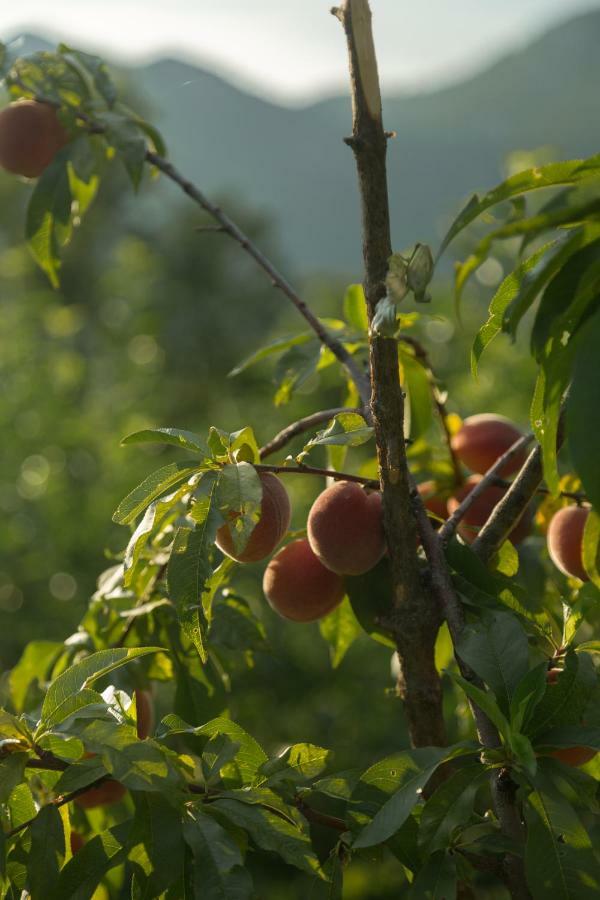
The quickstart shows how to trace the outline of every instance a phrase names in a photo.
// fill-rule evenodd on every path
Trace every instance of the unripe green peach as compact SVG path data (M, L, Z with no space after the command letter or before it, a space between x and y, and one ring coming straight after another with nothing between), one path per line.
M368 492L357 483L340 481L323 491L312 505L307 522L307 535L311 548L324 566L340 575L361 575L373 568L384 554L386 546L383 524L381 495L377 492Z
M137 734L139 739L143 740L147 738L154 729L154 705L151 693L146 690L136 689L135 693L137 717Z
M0 166L12 173L32 178L38 177L45 170L61 147L68 142L69 137L58 117L56 109L51 105L31 100L19 100L0 110Z
M473 542L482 526L486 523L495 507L505 494L507 489L496 485L489 485L475 501L465 514L458 527L458 532L468 544ZM448 499L448 513L453 514L463 500L481 480L481 475L470 476L452 498ZM509 536L510 541L514 544L519 544L531 531L531 519L527 509Z
M263 472L259 474L263 490L260 519L253 530L243 551L239 553L235 552L231 531L228 522L218 529L216 543L220 550L228 556L240 562L247 563L260 561L269 556L287 532L291 516L291 507L287 492L281 481L273 473ZM230 518L235 519L234 512Z
M90 809L102 806L111 805L117 803L122 800L126 793L126 789L123 785L116 781L111 779L104 782L95 787L93 787L76 797L74 802L83 809Z
M288 544L273 557L266 568L263 579L263 590L267 600L273 609L283 617L292 621L302 623L312 622L327 615L342 601L345 592L342 578L329 569L325 568L313 552L307 540L299 539Z
M590 579L583 566L582 551L583 535L590 509L574 506L568 506L558 511L551 519L547 533L547 545L549 554L553 562L562 573L586 581Z
M469 417L464 422L461 429L451 438L451 446L453 451L463 464L473 472L483 474L522 436L521 431L508 419L494 414L481 414ZM498 474L503 477L513 473L522 466L526 458L526 450L524 449L509 462L504 465Z

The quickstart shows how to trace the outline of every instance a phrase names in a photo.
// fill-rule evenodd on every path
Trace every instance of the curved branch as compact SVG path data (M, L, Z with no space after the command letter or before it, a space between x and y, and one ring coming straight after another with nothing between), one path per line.
M507 463L520 453L533 439L533 434L528 434L521 437L506 451L501 455L464 499L440 529L439 536L443 544L447 543L451 538L465 515L478 498L491 486L496 484L497 476Z
M380 490L380 486L379 482L366 478L339 471L303 465L291 466L281 465L255 464L254 467L257 471L271 472L275 474L295 474L314 475L328 477L340 481L348 481L357 483L374 490Z
M294 305L308 323L323 345L327 346L345 368L349 376L356 386L364 406L368 409L370 390L368 379L352 356L339 340L333 337L292 286L270 261L232 219L216 205L210 201L200 189L176 169L171 163L155 152L147 150L145 157L147 162L156 168L181 188L183 192L206 211L219 225L220 229L235 241L258 265L269 277L274 287L278 288Z
M318 425L330 420L340 413L357 413L364 416L364 411L361 409L347 408L342 407L324 410L311 414L287 426L278 433L266 444L260 448L260 458L263 459L281 449L285 446L296 436L309 430Z

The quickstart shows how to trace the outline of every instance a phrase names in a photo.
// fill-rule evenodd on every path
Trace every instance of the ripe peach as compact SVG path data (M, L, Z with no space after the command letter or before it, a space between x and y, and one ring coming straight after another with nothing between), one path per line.
M553 562L562 573L587 581L589 578L583 566L582 553L583 534L590 509L574 506L569 506L559 510L551 519L547 533L547 545L549 554Z
M369 493L356 483L342 481L336 483L321 493L312 506L307 521L307 535L311 548L323 565L337 574L360 575L372 569L383 555L386 549L383 525L381 495L377 492Z
M260 561L270 555L287 532L291 516L291 509L288 494L281 481L273 473L266 472L259 475L263 489L260 519L252 532L244 550L239 555L235 552L229 524L225 524L218 529L216 543L221 551L237 561L246 563ZM230 517L235 520L235 512Z
M102 806L114 804L122 800L126 793L126 788L118 782L113 780L108 780L95 787L93 787L76 797L74 802L83 809L90 809Z
M135 694L137 714L137 734L139 739L143 740L147 738L154 729L154 706L152 696L150 692L146 690L136 689Z
M452 449L461 462L475 473L484 474L504 452L508 450L522 435L518 428L509 420L501 416L490 414L481 414L469 417L465 420L461 429L451 439ZM520 453L504 466L498 474L504 476L514 473L524 464L527 454L524 448Z
M340 603L344 596L344 585L341 577L322 565L311 549L309 542L305 539L299 539L288 544L273 557L266 568L263 579L263 591L271 607L283 617L296 622L304 623L314 621L328 614Z
M83 836L77 831L71 830L70 838L70 842L71 852L74 856L79 850L81 850L85 843Z
M494 485L490 485L468 510L458 527L458 532L466 542L472 543L475 539L480 528L486 523L494 508L505 494L506 488ZM469 478L453 497L448 500L448 511L451 515L463 500L481 480L482 475L474 475ZM513 544L518 544L530 533L531 525L531 520L526 511L511 533L509 537Z
M595 757L597 752L595 749L581 746L574 746L576 747L564 748L552 751L551 756L572 767L578 767L585 764Z
M32 178L38 177L45 170L61 147L68 142L69 137L58 117L56 109L51 105L31 100L19 100L0 110L0 166L12 173Z
M448 516L447 506L447 502L439 495L437 486L434 481L428 481L418 484L418 491L422 498L426 509L439 519L445 520ZM436 527L439 527L440 522L435 522Z

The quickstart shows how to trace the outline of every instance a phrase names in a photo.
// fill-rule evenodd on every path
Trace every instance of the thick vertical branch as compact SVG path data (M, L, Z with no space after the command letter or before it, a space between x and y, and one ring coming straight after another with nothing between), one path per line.
M385 525L394 589L391 623L395 633L402 672L400 684L413 745L442 744L445 738L439 677L434 664L434 644L440 621L439 608L431 593L424 588L415 551L417 541L416 526L411 507L409 478L404 439L404 399L400 384L397 341L370 334L371 408L377 446ZM385 279L392 250L391 243L386 162L387 138L383 127L381 99L368 0L345 0L341 8L334 10L345 30L349 52L353 115L353 135L346 141L353 149L357 167L362 209L363 254L365 271L364 286L370 323L373 318L378 301L386 294Z

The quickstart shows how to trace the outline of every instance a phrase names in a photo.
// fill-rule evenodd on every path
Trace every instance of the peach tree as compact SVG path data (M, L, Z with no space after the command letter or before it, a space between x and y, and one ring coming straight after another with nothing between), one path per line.
M24 225L31 252L54 286L58 285L63 251L113 164L123 164L136 190L146 168L172 182L259 266L304 319L306 329L255 351L235 374L268 357L275 361L276 403L286 402L307 380L327 369L338 372L340 405L295 421L261 446L251 424L229 433L214 425L205 436L162 424L124 437L124 446L161 443L181 451L118 502L113 519L129 530L120 559L103 573L79 628L59 646L34 640L8 676L9 701L0 714L1 896L86 899L103 884L104 895L140 898L252 898L252 868L279 862L306 874L309 896L342 897L345 870L356 857L376 867L390 855L400 864L396 897L593 898L600 892L598 800L600 717L595 634L600 612L600 444L597 348L600 344L600 157L553 163L522 171L466 204L435 253L421 242L399 253L391 245L385 160L387 142L367 0L345 0L335 13L348 41L353 109L352 135L345 139L355 156L362 209L364 282L348 287L339 319L321 319L232 219L169 161L160 134L121 102L104 61L67 46L17 59L2 51L2 74L13 104L0 113L0 163L11 171L36 178ZM243 565L264 561L266 598L294 629L316 619L335 666L363 631L393 654L411 744L361 770L337 771L333 749L298 741L272 757L226 712L206 720L202 686L216 674L223 682L265 645L263 627L238 586ZM436 265L448 245L473 223L480 231L454 277L457 306L466 283L502 241L516 248L516 263L494 293L471 350L475 376L494 337L526 333L538 374L531 405L531 432L477 409L463 424L448 412L446 393L418 336ZM291 474L329 485L292 533L285 478ZM151 693L154 683L167 690L172 709L154 726ZM519 543L527 538L536 556L535 577L525 573Z

